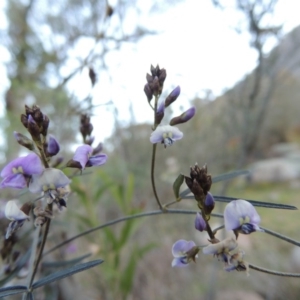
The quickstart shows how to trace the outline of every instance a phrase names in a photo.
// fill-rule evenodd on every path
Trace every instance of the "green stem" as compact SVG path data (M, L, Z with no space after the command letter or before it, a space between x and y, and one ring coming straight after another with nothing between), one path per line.
M43 252L47 238L50 226L51 221L52 220L48 218L46 222L45 229L43 237L39 251L34 267L32 274L31 274L28 286L29 291L30 290L32 286L38 267L42 257ZM52 211L52 204L49 204L48 207L49 210Z
M32 246L31 254L29 262L29 266L30 266L28 278L29 278L27 286L28 290L30 289L31 283L30 284L31 280L33 274L35 258L36 256L37 248L39 240L40 230L41 232L41 227L39 226L35 228L33 241ZM22 298L23 300L27 299L27 293L24 293Z
M59 248L81 237L86 235L103 228L108 227L115 224L133 219L150 216L156 215L169 214L183 214L196 215L197 211L191 210L183 210L171 209L169 210L160 210L141 213L133 215L127 216L113 220L93 228L87 230L79 234L72 237L57 245L45 252L44 255L46 255ZM224 217L220 214L214 213L210 215L212 216L221 218Z
M292 273L280 272L268 269L267 269L250 264L249 263L249 268L253 269L260 272L269 274L277 276L286 277L293 277L300 278L300 274L298 273Z
M153 144L152 154L151 165L151 180L153 192L157 203L161 211L163 209L162 205L157 194L155 183L154 171L155 167L155 159L157 144Z

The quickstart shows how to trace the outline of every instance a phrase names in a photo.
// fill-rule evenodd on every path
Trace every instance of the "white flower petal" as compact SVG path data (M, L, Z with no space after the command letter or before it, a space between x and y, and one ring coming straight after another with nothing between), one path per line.
M22 220L29 219L29 216L27 215L21 210L19 208L17 205L15 200L11 200L7 202L5 209L5 217L12 221L18 221Z

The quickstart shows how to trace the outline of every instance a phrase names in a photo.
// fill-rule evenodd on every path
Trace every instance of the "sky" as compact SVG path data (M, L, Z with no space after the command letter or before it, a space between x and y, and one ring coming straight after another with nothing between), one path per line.
M204 96L208 88L216 96L232 86L255 68L257 58L256 53L249 45L250 38L246 31L239 35L234 28L239 24L246 30L244 17L234 9L233 0L224 0L228 8L223 11L214 7L209 0L186 0L171 6L161 14L148 13L152 0L142 0L140 3L142 11L138 16L135 10L129 11L129 16L124 24L125 28L133 28L137 22L148 28L160 32L155 35L144 37L136 44L124 44L119 51L111 53L107 58L111 76L101 75L93 91L94 105L100 105L95 111L95 115L92 121L97 132L96 141L102 141L111 135L114 124L114 114L117 108L119 121L125 125L134 117L134 121L138 123L153 120L152 114L143 91L146 80L146 73L150 71L150 65L158 65L167 70L167 78L163 89L167 95L178 84L181 88L181 95L173 106L175 113L189 108L191 100L197 96ZM283 33L287 33L300 23L299 14L300 2L292 0L278 0L274 17L266 22L271 22L277 24L284 24ZM68 85L71 94L75 94L80 98L84 98L89 91L88 70L87 68ZM79 55L85 56L92 45L88 40L84 42L70 53L70 62L64 72L69 73L68 68L76 67L75 57ZM9 85L3 63L8 59L7 54L0 49L0 77L2 84L0 88L1 96ZM266 47L267 52L276 44L276 40L271 40ZM0 14L0 29L6 26ZM113 105L102 105L112 100ZM72 56L74 56L74 65L72 65ZM130 104L133 110L130 114Z

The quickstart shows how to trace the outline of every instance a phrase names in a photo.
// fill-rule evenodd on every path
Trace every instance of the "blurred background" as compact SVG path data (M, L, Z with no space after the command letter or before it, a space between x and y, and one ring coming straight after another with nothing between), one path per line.
M25 152L14 141L13 131L25 132L19 120L25 105L37 104L50 119L50 132L61 142L61 156L70 159L75 147L82 142L79 130L81 113L90 115L94 128L95 145L102 141L104 150L109 156L108 163L84 176L73 178L72 192L66 212L56 217L52 225L48 248L77 233L122 216L157 209L150 183L150 163L152 146L149 141L153 116L143 90L151 64L166 69L167 74L162 97L166 97L178 84L181 88L181 95L166 112L164 123L194 105L198 114L189 122L179 126L185 137L168 148L158 147L156 170L157 191L164 204L173 200L172 184L179 173L188 174L190 166L197 162L202 166L206 163L212 176L238 169L250 169L250 176L232 181L213 185L211 192L216 195L225 195L240 198L298 205L300 188L300 53L299 3L291 0L224 0L186 1L136 0L132 1L76 0L53 1L45 0L10 0L1 2L0 35L1 118L0 161L1 165ZM299 279L276 277L251 271L249 278L243 273L225 273L221 264L211 257L200 255L197 262L184 269L171 269L171 247L177 239L193 240L200 245L206 243L206 236L194 230L194 217L190 215L162 215L135 220L98 231L71 243L44 258L50 262L70 259L88 253L106 260L101 266L55 284L46 291L41 291L38 299L236 299L297 299L300 292ZM262 267L289 272L300 272L300 249L261 233L239 237L241 247L246 253L246 260ZM263 226L299 240L299 212L259 209ZM23 254L29 245L31 228L29 223L19 234L19 248L13 250ZM30 200L30 194L21 195L4 189L1 193L2 209L8 199L19 197L21 202ZM175 208L196 209L196 201L184 200ZM5 232L8 221L1 219L1 230ZM224 207L218 203L214 211L222 212ZM45 272L54 271L48 266L44 265ZM215 219L215 226L221 225L221 220ZM22 281L22 273L15 283Z

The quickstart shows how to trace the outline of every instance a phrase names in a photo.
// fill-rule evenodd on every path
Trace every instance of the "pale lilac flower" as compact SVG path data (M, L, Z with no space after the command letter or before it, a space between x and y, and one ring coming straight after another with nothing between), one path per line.
M264 231L258 226L260 222L260 217L255 209L251 203L247 201L239 199L232 201L226 205L224 212L224 218L225 226L226 230L232 230L237 231L244 234L249 234L255 231Z
M195 261L195 257L197 257L197 253L199 252L199 249L193 241L179 240L173 245L172 249L172 253L174 257L173 261L172 262L172 267L183 267L187 266L190 262L191 260Z
M195 219L195 229L196 229L201 232L205 230L206 228L206 223L201 214L198 212Z
M29 219L29 216L24 213L17 205L15 200L11 200L7 202L5 209L5 215L7 219L11 220L7 229L6 235L6 239L7 239L16 231L21 227L22 227L25 221Z
M65 187L65 186L69 185L71 181L61 170L53 168L46 168L42 174L32 176L32 178L29 184L29 188L30 192L35 193L46 192L50 190L56 190L59 188Z
M33 175L37 174L41 174L44 169L39 157L34 153L28 155L23 157L20 157L12 161L7 165L3 169L1 173L1 177L4 178L0 184L0 188L10 187L12 188L19 189L26 188L29 178Z
M57 154L60 150L60 146L58 142L55 138L54 136L50 135L49 134L49 138L47 148L47 153L49 156L53 156Z
M218 257L218 259L226 263L226 264L229 263L231 255L230 252L236 249L238 245L235 239L233 238L228 238L220 242L213 244L211 244L203 248L202 250L204 254L213 254L213 255Z
M174 142L175 141L180 139L183 137L183 133L177 128L169 125L164 125L166 126L158 126L155 131L153 131L150 137L150 142L154 144L159 143L163 143L165 147L166 147L173 144Z
M107 155L102 153L103 154L99 154L92 156L93 150L93 149L90 145L84 144L86 145L79 146L76 150L73 159L68 162L67 166L70 167L74 167L78 168L83 169L86 167L99 166L105 164L107 160Z

